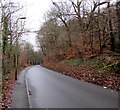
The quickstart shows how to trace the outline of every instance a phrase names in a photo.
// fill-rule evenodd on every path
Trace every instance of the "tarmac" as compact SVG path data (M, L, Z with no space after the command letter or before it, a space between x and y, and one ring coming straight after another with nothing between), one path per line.
M28 75L26 74L27 72L32 66L27 68L22 71L21 71L21 73L19 74L19 76L18 76L18 80L16 81L16 85L14 90L13 97L12 97L12 104L11 104L11 108L28 108L29 109L29 108L32 108L32 106L31 106L31 100L30 100L30 97L31 97L29 89L30 89L30 85L28 86L27 77L26 76ZM48 81L55 81L55 83L49 85L55 85L55 84L58 84L56 82L58 82L58 79L56 79L57 81L55 81L55 78L59 78L59 77L57 77L55 76L55 78L54 78L54 75L52 75L51 77L50 76L51 74L53 74L53 72L47 76L49 76L48 78L51 80L48 80ZM43 97L43 99L46 99L44 97L47 97L45 95L42 96ZM40 84L46 84L46 83L40 83L38 82ZM86 91L88 91L87 89L89 89L89 88L86 88ZM49 102L51 102L51 100L54 98L52 97L52 99L50 100ZM40 103L42 102L41 100L42 100L42 99L40 99ZM42 76L37 78L42 78ZM54 80L52 80L52 78L51 77L53 77ZM75 89L70 89L70 91ZM28 72L30 77L30 73ZM42 75L46 75L47 73ZM65 81L66 81L66 77L65 77ZM67 87L71 87L71 85ZM54 91L52 91L52 95ZM36 68L35 66L33 69ZM56 74L58 76L59 74ZM39 81L42 81L42 80L39 80ZM54 87L57 87L57 86L54 86ZM41 90L44 90L44 89L41 89ZM55 90L55 89L52 89L52 90ZM45 92L42 92L42 93L45 93ZM116 110L116 109L113 109L113 110ZM61 80L60 82L62 82ZM49 84L47 84L48 86ZM64 84L62 84L63 86ZM48 88L47 86L46 88ZM33 88L32 90L34 90ZM59 91L61 91L60 89ZM50 91L48 93L50 93ZM72 93L74 93L74 91ZM46 106L44 108L46 108ZM41 72L42 73L43 71ZM33 81L32 84L33 84ZM45 91L47 92L46 90ZM66 93L66 92L63 92ZM86 92L85 92L86 95ZM56 97L53 95L53 96ZM39 102L36 102L39 103ZM27 109L24 109L27 110ZM105 109L108 110L108 109ZM36 71L36 69L35 70ZM64 80L63 81L64 82ZM92 97L90 96L90 97ZM34 102L34 103L36 103ZM74 103L72 102L72 103ZM37 67L38 68L38 67ZM46 70L47 71L47 70ZM33 72L32 72L33 73ZM34 72L35 73L35 72ZM44 78L44 77L43 77ZM46 78L46 77L45 77ZM34 79L34 78L33 78ZM35 78L36 79L36 78ZM60 78L61 79L61 78ZM29 81L29 80L28 80ZM36 80L35 80L36 81ZM47 82L47 81L46 81ZM66 84L67 84L67 83ZM43 85L42 85L43 86ZM90 86L89 86L90 87ZM51 88L51 87L50 87ZM51 89L50 89L51 90ZM97 90L97 89L96 89ZM58 93L58 92L57 92ZM87 92L88 93L88 92ZM78 93L79 94L79 93ZM68 95L68 94L67 94ZM105 96L106 97L106 96ZM33 107L34 108L34 107ZM39 107L38 107L39 108ZM57 107L58 108L58 107ZM61 107L60 107L61 108ZM63 107L64 108L64 107ZM45 109L46 110L46 109ZM91 109L92 110L92 109ZM120 109L119 110L120 110Z

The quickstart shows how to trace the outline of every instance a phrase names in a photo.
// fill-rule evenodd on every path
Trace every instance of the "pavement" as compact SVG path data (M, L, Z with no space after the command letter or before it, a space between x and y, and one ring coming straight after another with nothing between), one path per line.
M11 108L29 108L29 106L28 97L26 89L25 76L27 69L24 69L20 74L18 77L18 79L16 83L15 89L13 95L12 103Z

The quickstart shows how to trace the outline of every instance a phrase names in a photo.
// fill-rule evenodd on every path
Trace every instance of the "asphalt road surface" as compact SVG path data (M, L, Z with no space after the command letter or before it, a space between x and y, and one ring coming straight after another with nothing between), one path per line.
M102 87L87 83L72 78L50 70L42 67L40 66L33 66L27 70L26 73L26 78L28 86L30 99L30 104L32 108L118 108L118 92L113 91L109 89L106 89Z

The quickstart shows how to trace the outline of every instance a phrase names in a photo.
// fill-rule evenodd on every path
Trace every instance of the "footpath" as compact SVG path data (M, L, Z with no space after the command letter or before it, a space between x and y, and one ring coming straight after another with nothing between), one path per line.
M11 108L29 108L28 98L27 93L25 80L25 76L26 72L25 73L26 70L26 69L22 71L18 77L18 80L16 82L15 90L14 90L12 103Z

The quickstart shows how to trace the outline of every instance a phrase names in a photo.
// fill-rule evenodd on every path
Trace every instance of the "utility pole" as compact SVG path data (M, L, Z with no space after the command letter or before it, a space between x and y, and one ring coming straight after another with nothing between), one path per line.
M18 44L19 46L18 41L18 37L19 39L18 32L18 23L19 19L26 19L26 17L21 17L17 19L16 22L16 43L15 56L15 80L17 80L18 67Z

